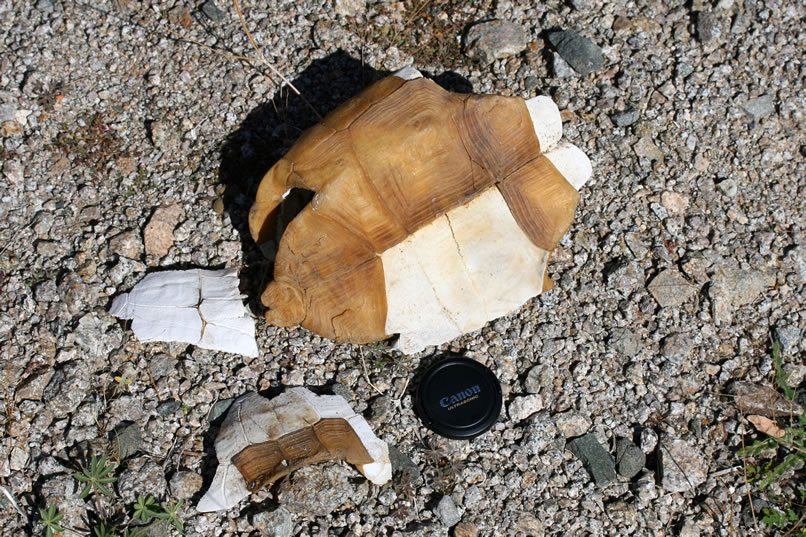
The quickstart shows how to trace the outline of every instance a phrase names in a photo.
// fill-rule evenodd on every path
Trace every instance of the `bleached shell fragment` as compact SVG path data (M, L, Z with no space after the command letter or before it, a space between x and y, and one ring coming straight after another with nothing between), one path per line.
M489 319L494 319L511 312L542 291L548 252L534 245L514 219L505 200L497 188L492 187L470 202L447 213L382 254L388 304L386 332L400 334L395 348L405 353L419 352L427 346L440 344L460 335L483 327Z
M231 268L218 271L195 269L184 271L163 271L149 274L128 293L121 294L113 302L109 312L115 317L132 320L132 328L139 341L176 341L189 343L204 348L240 354L252 357L258 355L254 319L245 309L238 287L237 269Z
M578 191L589 180L592 175L592 166L590 161L586 154L578 147L568 142L563 141L557 144L544 154L573 187Z
M537 96L525 101L526 106L530 116L535 133L539 141L541 150L544 153L552 149L560 140L562 136L562 120L558 107L549 96Z
M401 69L394 73L394 77L395 76L404 80L411 80L422 77L421 72L412 66L408 66Z
M228 509L250 494L246 481L231 460L247 447L276 439L299 430L311 427L322 419L339 418L346 420L372 459L372 463L359 465L358 469L373 483L381 485L391 480L391 466L386 443L376 437L364 418L355 413L344 398L334 395L319 396L304 388L292 388L269 400L256 393L249 393L236 400L231 407L222 425L215 443L215 448L219 466L210 487L197 506L199 513Z

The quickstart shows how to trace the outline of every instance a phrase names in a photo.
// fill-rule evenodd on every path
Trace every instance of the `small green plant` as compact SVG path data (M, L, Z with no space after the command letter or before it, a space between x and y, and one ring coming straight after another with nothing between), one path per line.
M60 533L64 531L63 527L59 524L62 520L64 515L58 512L56 506L50 505L47 510L41 509L39 510L42 522L45 529L45 537L54 537L54 533Z
M105 455L98 459L93 454L88 468L81 464L82 472L74 474L75 479L86 484L79 496L83 499L93 492L99 492L110 497L113 493L105 486L117 481L117 478L111 475L115 471L115 466L112 462L108 464Z
M96 537L115 537L115 533L111 529L106 527L103 523L93 528L93 532Z
M451 454L446 453L435 440L431 442L426 441L424 452L428 465L425 471L425 475L430 478L432 488L437 492L443 495L447 495L452 493L464 468L464 463Z
M783 428L784 434L780 437L769 436L739 450L739 455L743 457L763 456L773 454L772 458L758 465L746 464L747 482L757 484L758 489L763 491L773 483L781 479L789 470L806 467L806 412L803 412L787 426ZM772 498L773 508L764 508L762 520L765 524L780 529L788 528L787 535L793 535L797 537L806 537L806 528L801 527L806 517L806 488L799 488L800 498ZM793 402L797 400L797 391L788 385L788 377L783 368L783 360L779 341L774 341L772 352L776 375L775 381L785 398Z

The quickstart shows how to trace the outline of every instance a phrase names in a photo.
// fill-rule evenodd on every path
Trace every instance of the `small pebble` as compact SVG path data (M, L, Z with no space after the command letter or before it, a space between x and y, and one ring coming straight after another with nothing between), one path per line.
M743 104L742 107L749 117L754 120L758 120L774 113L775 109L772 97L766 94L750 100Z
M195 472L185 470L175 472L169 483L171 493L174 498L183 499L188 499L192 497L201 490L203 481L202 476Z
M625 127L633 124L639 119L639 114L637 110L631 107L625 110L616 112L610 117L616 125L620 127Z
M548 34L548 41L565 61L577 72L582 75L586 75L603 67L604 63L604 57L601 48L588 38L580 35L573 30L569 30L555 31Z
M444 526L452 527L458 523L461 519L461 517L453 500L449 495L445 495L439 501L435 509L436 514Z
M489 64L499 59L519 54L526 46L526 37L521 26L513 22L502 20L487 21L471 26L467 32L464 43L466 54L484 64Z
M201 7L202 12L212 21L216 23L219 23L223 21L225 17L225 13L211 0L207 0Z

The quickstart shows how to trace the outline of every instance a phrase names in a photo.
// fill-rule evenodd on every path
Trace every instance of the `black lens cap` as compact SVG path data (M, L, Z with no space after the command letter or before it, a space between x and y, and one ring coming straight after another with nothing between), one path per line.
M416 410L425 425L440 435L454 439L471 439L482 434L490 429L499 417L502 406L502 395L500 383L491 370L479 362L452 353L448 358L438 361L426 371L417 392Z

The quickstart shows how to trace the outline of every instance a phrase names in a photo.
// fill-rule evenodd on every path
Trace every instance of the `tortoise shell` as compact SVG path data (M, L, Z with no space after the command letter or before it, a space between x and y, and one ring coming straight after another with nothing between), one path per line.
M209 488L196 507L199 513L228 509L253 492L306 465L333 460L343 460L355 465L373 483L381 485L391 480L391 466L386 443L376 437L363 417L355 413L343 397L335 395L317 395L304 388L292 388L269 400L256 393L250 393L240 397L231 406L216 438L215 449L219 465Z
M288 226L279 243L273 279L261 296L267 321L278 326L298 325L337 341L360 343L379 341L399 333L398 349L411 353L481 327L488 321L511 312L552 285L545 275L548 255L570 226L579 196L577 189L591 176L590 162L576 146L558 143L563 133L559 111L548 96L525 100L513 96L453 94L409 68L379 81L339 107L304 134L264 176L249 215L250 232L258 244L272 234L276 209L292 187L308 189L317 193Z

